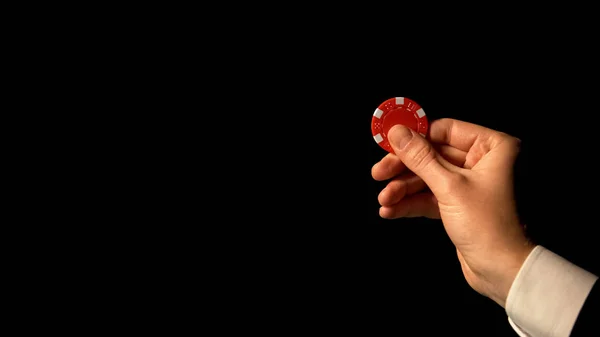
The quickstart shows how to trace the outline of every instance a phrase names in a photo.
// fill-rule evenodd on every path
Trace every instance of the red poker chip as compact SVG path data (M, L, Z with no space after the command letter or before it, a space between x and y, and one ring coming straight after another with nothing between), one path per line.
M410 99L403 97L395 97L385 101L378 106L373 115L371 125L372 135L379 146L390 153L395 153L388 141L387 134L391 127L397 124L401 124L412 129L425 138L428 130L428 120L424 111L417 103Z

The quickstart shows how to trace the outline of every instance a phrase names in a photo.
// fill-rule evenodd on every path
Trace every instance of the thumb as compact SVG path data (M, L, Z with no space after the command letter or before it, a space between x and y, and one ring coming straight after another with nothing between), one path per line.
M419 134L407 127L402 125L394 125L388 132L388 140L395 153L406 166L409 169L423 180L433 191L449 176L450 172L444 165L445 160L441 157L427 140Z

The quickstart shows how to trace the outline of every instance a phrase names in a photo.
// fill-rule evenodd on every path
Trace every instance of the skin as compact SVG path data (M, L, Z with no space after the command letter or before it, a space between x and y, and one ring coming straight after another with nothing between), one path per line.
M507 134L477 125L453 119L439 119L430 123L430 135L426 139L410 129L400 125L393 126L388 133L388 139L395 153L387 155L372 167L372 175L375 180L389 182L379 195L380 216L387 219L410 217L426 217L441 220L448 235L455 246L465 279L473 289L504 307L511 286L521 266L535 245L529 241L519 220L514 199L513 168L519 150L520 140Z

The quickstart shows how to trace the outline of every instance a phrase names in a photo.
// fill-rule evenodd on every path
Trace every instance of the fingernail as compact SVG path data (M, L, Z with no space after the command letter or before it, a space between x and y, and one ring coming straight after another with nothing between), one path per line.
M399 124L392 127L388 132L388 139L393 146L397 149L401 150L409 143L413 136L413 132L407 127Z

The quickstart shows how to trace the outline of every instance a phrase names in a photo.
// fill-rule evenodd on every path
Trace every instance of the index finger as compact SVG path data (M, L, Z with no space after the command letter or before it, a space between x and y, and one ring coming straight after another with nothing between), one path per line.
M371 171L373 179L380 181L387 180L392 178L398 175L406 169L406 167L399 157L393 154L388 153L384 158L373 166Z
M466 152L468 152L476 141L487 141L492 140L503 134L503 133L486 127L471 123L449 118L442 118L431 122L429 135L431 143L445 144Z

